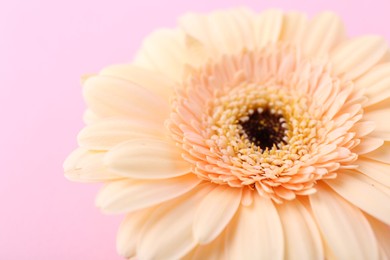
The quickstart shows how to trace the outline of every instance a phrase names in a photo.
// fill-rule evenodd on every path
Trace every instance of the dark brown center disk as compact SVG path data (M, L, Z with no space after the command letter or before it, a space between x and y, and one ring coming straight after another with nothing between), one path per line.
M277 145L282 143L286 143L283 139L286 135L285 133L286 129L281 125L285 122L281 115L275 113L271 113L270 109L266 108L261 113L256 110L255 112L249 115L249 119L245 121L240 123L243 129L249 140L262 149L265 150L266 148L271 149L273 145Z

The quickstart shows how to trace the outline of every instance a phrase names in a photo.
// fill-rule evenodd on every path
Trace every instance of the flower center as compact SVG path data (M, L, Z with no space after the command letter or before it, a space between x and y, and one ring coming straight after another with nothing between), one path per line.
M240 124L243 130L241 134L246 137L257 146L264 150L268 149L269 150L274 146L278 147L282 144L286 144L286 138L287 140L286 132L287 132L285 120L282 115L276 113L273 109L265 108L266 109L260 108L250 114L246 117L240 120Z

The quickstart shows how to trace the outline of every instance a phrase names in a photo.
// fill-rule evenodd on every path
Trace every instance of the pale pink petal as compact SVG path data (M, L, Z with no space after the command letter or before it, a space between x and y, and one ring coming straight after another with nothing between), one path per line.
M297 200L283 202L282 204L278 205L278 210L283 228L285 240L285 252L284 259L301 259L299 260L308 259L308 260L315 259L324 259L323 247L321 237L318 228L311 215L300 202Z
M382 139L369 137L362 138L360 144L356 147L352 149L352 153L353 152L359 155L365 154L375 150L384 144L384 142Z
M316 16L309 22L305 33L302 38L302 49L305 54L309 56L321 56L327 54L331 49L345 38L345 31L344 26L339 16L333 13L329 12L325 12Z
M201 244L207 244L214 240L224 229L236 212L241 200L242 189L239 188L235 189L225 185L223 186L219 185L206 196L196 211L193 228L194 238Z
M64 170L66 178L73 181L88 182L100 182L119 179L122 178L121 176L113 173L106 168L103 164L103 159L106 153L102 151L90 151L86 149L82 148L78 148L69 155L65 161L63 165Z
M373 232L366 218L360 210L346 201L332 190L322 185L316 185L317 193L310 195L310 203L314 214L326 242L336 259L378 259L378 250L376 240Z
M187 194L171 202L162 205L153 212L145 226L148 226L143 231L137 245L137 257L140 259L179 259L188 253L196 246L196 242L193 237L192 232L192 228L194 217L196 210L206 194L215 186L212 184L206 184L200 186Z
M125 180L109 182L105 186L99 193L96 200L96 205L102 209L105 213L117 213L130 212L149 207L172 199L178 197L191 190L201 182L195 175L189 174L181 177L154 181L138 180Z
M390 224L390 204L388 203L390 199L390 193L386 193L379 188L380 184L364 175L353 171L343 171L338 174L337 178L330 180L325 180L326 183L339 194L347 200L364 211L371 215L388 224Z
M336 74L341 76L345 79L354 79L358 77L364 73L380 61L385 54L388 48L386 41L382 38L375 36L364 36L349 40L335 48L331 53L331 61L333 65L333 68Z
M138 139L120 144L109 151L106 156L104 162L108 168L122 176L139 179L161 179L179 176L189 173L191 170L192 165L182 159L180 149L170 142L156 139Z
M368 98L368 102L364 103L364 106L369 106L384 100L390 97L390 63L384 63L386 64L381 64L373 68L355 82L356 87L360 89L365 89L365 94Z
M370 223L373 230L376 236L378 244L379 244L380 254L381 255L380 259L383 260L390 259L390 226L385 224L382 222L368 215L367 218Z
M114 65L104 68L100 73L100 75L120 78L147 89L156 94L164 98L169 102L169 97L173 94L174 82L162 74L155 71L150 70L136 66L132 64L117 64L119 65Z
M255 38L256 46L259 49L267 44L272 43L276 43L279 39L281 33L283 22L283 12L280 10L273 9L269 10L263 12L254 18L254 34Z
M96 76L88 79L84 84L84 96L88 106L98 117L123 116L132 118L147 119L162 122L169 114L169 110L168 103L162 98L154 94L146 89L124 80L118 78L114 78L106 76Z
M294 43L299 44L301 43L303 39L303 35L306 29L308 22L307 16L303 13L295 12L289 12L284 15L283 22L283 28L281 33L280 38L282 41L286 41Z
M139 236L149 216L152 212L154 208L146 209L127 214L125 218L122 222L119 228L117 236L117 244L116 242L117 252L122 256L128 258L132 257L136 255L136 247Z
M174 81L178 81L182 80L185 61L184 36L180 30L174 29L161 29L156 31L147 37L144 41L141 49L134 60L134 64L145 68L157 71Z
M390 165L388 164L383 163L363 158L359 158L356 162L358 166L357 170L362 173L366 175L380 183L388 187L390 187Z
M362 155L362 157L368 158L374 160L388 164L390 164L390 142L384 142L384 143L381 147L377 149L372 152Z
M163 138L163 134L164 126L161 124L138 119L126 118L110 118L102 119L95 123L89 125L82 130L81 131L78 136L78 142L80 146L93 150L108 150L114 146L126 141L131 140L148 137L155 138Z
M256 195L253 202L250 206L240 206L238 214L233 220L233 222L227 227L226 234L225 251L226 249L226 259L236 260L239 259L283 259L284 251L283 233L278 214L272 201Z

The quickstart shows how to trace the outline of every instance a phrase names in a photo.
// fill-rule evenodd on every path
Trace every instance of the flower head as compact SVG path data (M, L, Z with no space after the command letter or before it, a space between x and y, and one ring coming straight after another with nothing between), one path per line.
M188 14L181 19L179 29L157 31L147 38L135 61L130 64L111 66L84 81L84 94L88 109L85 115L86 126L77 137L80 147L69 156L64 166L67 177L72 180L105 182L105 186L99 194L96 203L104 211L110 213L128 213L119 230L117 245L120 255L142 259L331 259L377 259L390 257L390 138L390 124L385 121L390 114L390 61L387 43L381 37L369 36L348 39L339 18L331 13L322 13L309 20L302 13L288 13L272 10L257 14L245 9L237 9L204 15Z

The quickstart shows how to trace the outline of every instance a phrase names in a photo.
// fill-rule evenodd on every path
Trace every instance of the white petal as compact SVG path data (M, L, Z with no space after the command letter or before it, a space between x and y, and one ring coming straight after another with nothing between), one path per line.
M127 176L131 178L142 179L158 179L169 178L183 175L190 172L192 165L182 159L180 149L170 142L154 139L140 139L138 140L130 141L120 144L109 151L106 156L104 162L107 167L113 171L123 176Z
M324 185L316 185L317 193L310 195L310 201L313 212L321 229L327 244L332 251L336 259L378 259L378 250L376 240L373 232L366 218L360 210L346 201L329 188L324 187Z
M174 82L170 80L162 74L158 73L158 72L139 67L132 64L121 64L117 65L113 65L105 68L99 74L106 76L117 77L123 79L139 86L145 88L158 95L163 97L169 101L169 97L173 94Z
M282 32L280 38L283 41L289 41L297 44L297 45L301 44L303 35L306 29L307 25L307 17L305 14L296 12L289 12L284 15L283 22L283 27Z
M149 207L180 196L189 191L198 185L201 181L194 174L189 174L181 177L154 181L136 180L126 180L110 182L100 191L96 199L96 205L101 208L105 213L115 213L130 212Z
M306 259L310 260L313 259L324 259L324 255L321 237L317 227L311 215L297 199L296 200L285 202L277 207L282 222L285 239L285 259L297 259L301 260Z
M139 236L142 229L153 209L148 209L142 210L127 214L125 218L121 224L118 231L117 238L117 244L116 242L117 251L120 255L124 257L129 258L136 255L136 247Z
M145 120L126 118L105 118L107 119L102 119L95 123L87 126L78 134L78 142L81 147L85 147L92 150L108 150L118 144L126 141L144 137L162 137L164 126L160 124Z
M103 159L106 153L104 152L98 152L90 151L86 149L82 148L78 148L70 154L63 164L64 171L65 173L65 177L72 181L89 182L102 182L110 180L114 180L122 178L121 176L114 174L107 169L103 164Z
M283 233L278 214L273 203L270 199L266 199L256 195L253 202L250 206L240 206L238 214L227 228L226 232L225 253L228 259L234 260L241 259L245 260L250 259L283 259L284 250Z
M339 173L336 179L328 180L325 181L329 186L348 201L358 207L362 210L388 224L390 224L390 195L385 193L379 188L380 184L364 175L357 172L348 171L344 171Z
M149 91L146 89L124 80L105 76L96 76L90 78L85 82L83 90L85 99L90 109L99 117L124 116L132 118L149 119L155 121L162 122L169 116L169 109L168 104L165 100Z
M354 79L358 77L364 73L380 61L385 54L388 48L386 41L382 38L374 36L362 36L364 37L355 38L345 42L334 49L331 54L331 61L333 65L333 68L336 74L342 75L344 79Z
M385 163L390 164L390 142L384 142L384 144L379 148L374 151L363 155L363 157L378 161Z
M369 106L373 104L377 103L390 97L390 63L380 64L380 65L376 66L360 78L355 82L356 87L360 89L365 89L365 94L368 98L368 102L364 103L364 106Z
M381 259L383 260L390 259L390 226L383 223L370 216L367 216L367 217L376 236L381 252Z
M219 185L205 197L196 212L195 216L194 227L193 225L194 238L201 244L207 244L214 240L224 229L236 212L241 200L242 189L236 188L232 188L226 185L224 186Z
M141 49L134 60L134 64L139 66L158 71L169 78L174 81L178 81L182 80L185 61L184 36L180 30L176 29L161 29L154 32L145 39Z
M308 24L307 29L303 37L302 45L302 49L305 54L309 56L320 56L327 53L337 44L344 39L345 33L344 26L340 17L333 13L329 12L324 12L314 17Z
M382 184L388 187L390 187L390 165L388 164L383 163L367 159L361 158L359 158L356 162L359 166L357 170L373 179Z
M137 246L137 255L139 259L179 259L185 255L195 247L196 243L192 235L192 228L194 215L199 204L203 199L204 197L214 186L213 184L203 184L189 193L171 202L163 204L153 212L145 226L146 227L142 233Z
M255 17L254 26L254 30L256 45L257 48L261 48L270 43L276 43L279 39L283 23L283 15L282 11L278 10L268 10L263 12L259 15Z

